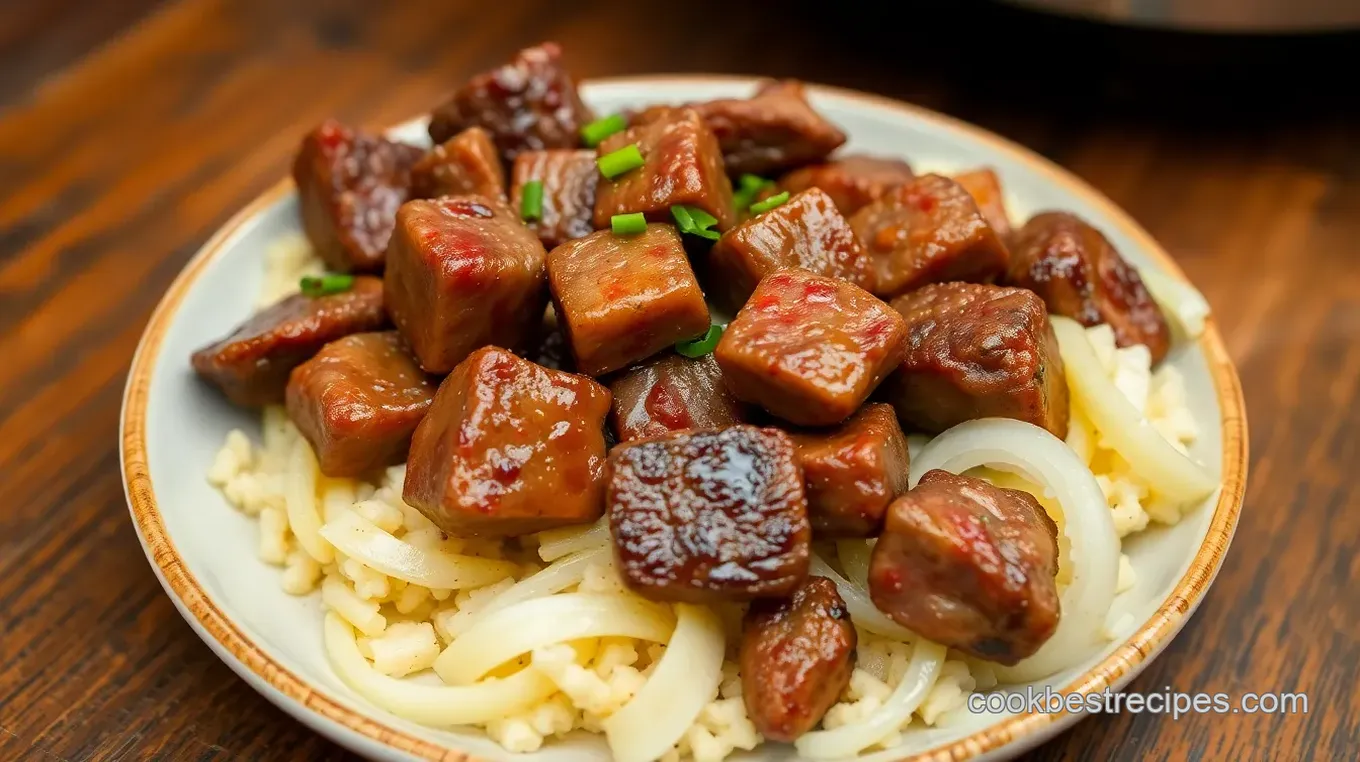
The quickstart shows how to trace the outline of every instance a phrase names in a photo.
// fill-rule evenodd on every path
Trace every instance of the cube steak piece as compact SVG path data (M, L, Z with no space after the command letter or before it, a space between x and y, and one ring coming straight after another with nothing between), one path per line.
M592 224L597 186L601 178L596 162L596 152L592 150L559 150L525 151L516 158L512 174L512 205L517 212L522 212L523 186L530 181L539 180L543 186L541 218L525 221L549 250L569 240L583 237L596 230Z
M1004 202L1004 193L995 170L989 167L983 167L955 175L952 179L965 189L974 200L985 220L1003 241L1007 241L1012 231L1012 226Z
M504 200L506 193L505 171L489 132L479 127L470 127L434 148L417 162L412 170L411 198L434 198L453 195L479 195Z
M877 536L882 529L885 512L892 501L908 489L909 454L905 436L890 405L882 403L868 403L841 426L830 430L801 430L791 432L804 473L810 520L817 538L865 538Z
M763 175L780 172L822 160L845 142L845 134L810 106L807 100L803 83L793 80L763 82L754 96L747 99L722 99L694 105L716 136L721 147L727 172L733 175L744 173Z
M403 498L446 533L489 537L522 535L554 527L595 521L603 512L605 454L604 425L610 402L610 391L587 377L544 368L497 347L485 347L469 355L441 384L426 417L416 429L408 461Z
M829 195L840 212L847 217L880 198L889 191L914 179L915 175L908 162L897 159L859 154L843 155L831 161L797 169L779 180L779 188L795 194L816 187Z
M746 416L745 407L733 397L722 382L722 373L711 353L697 358L690 358L674 353L665 353L615 376L609 384L613 397L610 421L619 442L665 435L673 431L695 428L717 428L741 422Z

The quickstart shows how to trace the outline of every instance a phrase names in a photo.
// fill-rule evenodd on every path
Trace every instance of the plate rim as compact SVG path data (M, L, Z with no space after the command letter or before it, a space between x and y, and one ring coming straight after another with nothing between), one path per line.
M228 665L257 690L267 685L273 692L264 696L299 719L305 715L330 723L323 728L340 732L352 741L373 743L420 758L458 762L483 762L470 753L431 742L345 706L274 660L218 607L186 567L163 522L151 482L146 449L146 418L152 374L163 340L190 288L237 233L293 190L291 178L285 177L241 208L209 238L174 279L152 313L132 359L120 414L120 461L126 501L144 551L162 585L182 615L217 655L236 661ZM1153 613L1108 656L1061 688L1062 692L1084 694L1122 688L1137 667L1154 658L1184 625L1212 584L1230 544L1240 516L1248 469L1248 445L1245 403L1237 374L1211 313L1197 343L1204 355L1221 411L1222 488L1205 537L1186 571ZM1034 151L983 128L927 108L882 96L850 89L809 83L807 91L896 112L966 135L1026 166L1097 208L1172 277L1188 281L1177 263L1128 213L1082 179ZM1076 721L1081 716L1065 711L1054 713L1031 712L1007 716L960 739L901 758L905 760L941 762L973 759L1002 751L1012 744L1024 749ZM605 77L582 81L582 86L754 85L758 76L688 74Z

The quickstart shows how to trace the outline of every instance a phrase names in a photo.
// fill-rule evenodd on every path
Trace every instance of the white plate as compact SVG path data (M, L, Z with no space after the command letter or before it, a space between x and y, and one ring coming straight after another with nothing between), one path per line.
M608 758L600 738L553 743L534 755L511 755L476 732L441 731L413 724L368 705L333 675L322 649L322 613L317 595L297 599L280 590L277 570L257 561L255 521L232 509L204 477L227 432L235 427L258 432L257 415L233 408L191 374L190 352L225 334L249 315L262 279L266 244L299 228L296 196L286 180L246 208L211 239L172 285L146 329L130 374L122 420L124 480L135 524L156 573L186 620L223 661L270 701L319 732L360 753L379 759L443 758L532 759L559 762ZM1244 409L1236 377L1212 322L1197 345L1178 346L1167 361L1184 373L1190 401L1204 434L1192 454L1223 475L1223 487L1174 527L1149 530L1124 543L1139 578L1136 588L1117 599L1116 610L1131 612L1136 623L1123 640L1050 682L1058 690L1087 692L1122 687L1165 647L1201 600L1219 566L1236 523L1245 478L1246 448ZM1012 217L1021 220L1044 208L1071 210L1099 227L1125 256L1142 268L1157 267L1183 277L1153 240L1113 204L1080 181L1038 156L981 130L934 113L877 97L828 88L811 88L812 103L851 137L845 149L908 158L917 170L956 170L987 164L998 169ZM1047 739L1079 719L1075 714L988 715L960 713L949 726L906 734L904 746L871 758L997 759L1008 757ZM583 86L584 98L601 113L648 103L692 101L750 93L752 80L714 77L663 77L599 81ZM793 759L792 747L770 744L742 759ZM419 120L393 131L405 140L428 142Z

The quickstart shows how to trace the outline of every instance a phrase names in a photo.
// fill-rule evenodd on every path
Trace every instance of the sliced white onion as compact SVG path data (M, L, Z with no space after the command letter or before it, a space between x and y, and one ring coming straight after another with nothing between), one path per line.
M816 731L805 734L796 740L794 746L802 757L817 759L839 759L853 756L896 732L909 721L913 713L923 702L938 679L947 654L945 647L923 639L916 639L905 675L883 705L862 721L829 730Z
M842 568L849 580L862 589L867 589L868 574L873 540L848 539L836 541L837 554Z
M319 535L345 555L383 574L431 589L459 589L484 586L513 575L518 569L517 565L509 561L428 551L395 537L353 511L342 511L335 519L320 528Z
M591 525L568 527L543 531L538 534L539 544L539 554L542 559L550 562L571 553L587 550L607 545L610 540L610 531L607 515Z
M468 686L438 686L393 678L379 672L371 666L358 649L353 629L335 613L327 613L324 626L325 647L330 661L338 676L354 691L381 708L418 723L441 727L493 721L524 712L539 704L557 690L555 684L538 670L526 668L506 678L490 679Z
M449 644L436 660L433 668L445 682L455 686L472 683L501 664L540 647L562 642L595 637L629 637L655 642L665 642L674 628L674 619L668 607L633 596L578 593L567 593L528 600L490 613Z
M716 697L721 680L726 641L723 626L718 616L708 607L685 604L676 604L677 624L663 655L648 680L628 702L602 722L613 757L616 762L647 762L658 759L681 739L705 706Z
M873 603L866 589L847 580L837 572L826 562L814 553L811 558L809 574L828 578L835 584L839 593L845 604L853 623L864 630L899 641L907 641L917 638L915 634L893 621L879 610Z
M304 438L298 437L294 443L290 457L290 467L286 477L285 502L290 528L304 551L320 564L325 565L334 560L333 548L318 534L322 523L317 497L318 466L310 445Z
M1058 340L1070 393L1101 437L1156 494L1178 503L1189 503L1202 499L1218 487L1216 481L1205 468L1177 450L1134 408L1108 377L1095 354L1082 326L1067 318L1052 316L1051 321Z
M485 615L512 605L554 594L581 582L586 568L591 564L607 559L610 548L601 547L566 556L554 562L549 566L522 580L495 596L482 607L466 617L452 616L445 622L450 635L457 636L468 630Z
M1038 426L1011 419L990 418L965 422L948 430L933 440L911 464L910 483L915 486L923 474L935 468L958 474L979 466L1018 473L1057 501L1063 512L1062 532L1071 540L1072 582L1061 594L1061 620L1055 633L1036 653L1013 667L998 668L998 675L1008 682L1025 682L1045 677L1082 661L1101 642L1104 623L1113 601L1118 573L1120 545L1107 502L1089 469L1065 443Z
M1206 320L1211 311L1207 301L1200 292L1187 282L1164 273L1154 267L1140 268L1139 273L1150 294L1161 308L1179 334L1188 339L1197 339L1204 331Z

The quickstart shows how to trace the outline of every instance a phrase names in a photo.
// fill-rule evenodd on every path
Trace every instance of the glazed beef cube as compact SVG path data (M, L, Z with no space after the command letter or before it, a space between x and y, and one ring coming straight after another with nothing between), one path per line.
M593 119L592 112L582 103L572 79L560 64L561 50L557 44L550 42L522 50L507 64L474 77L431 115L429 134L435 143L441 143L469 127L481 127L489 132L504 162L510 164L522 151L554 148L574 148L580 144L579 129Z
M548 255L548 274L554 306L569 341L576 365L581 372L598 376L646 358L680 341L703 335L710 326L708 308L674 227L650 223L642 234L619 237L606 229L559 246Z
M779 181L779 188L794 193L817 187L831 197L837 208L844 215L849 216L870 203L877 200L890 190L914 179L915 175L910 166L903 160L864 155L847 155L832 161L802 168L788 174Z
M519 348L534 335L546 307L545 270L546 253L537 238L503 202L478 196L458 196L408 202L400 208L388 258L385 280L388 310L426 372L445 374L477 348L490 344Z
M789 597L807 574L811 540L801 472L795 461L793 443L782 431L739 425L720 430L692 430L620 445L610 452L606 497L617 565L627 586L651 600L701 603Z
M972 196L955 181L936 175L925 175L888 192L877 201L863 208L851 218L850 224L877 264L877 294L887 297L898 295L929 283L953 281L990 282L1005 272L1008 256L1005 246L982 214Z
M725 233L710 252L709 263L713 284L724 291L731 308L740 308L764 276L781 269L802 268L817 274L846 280L867 290L873 290L874 274L872 263L847 223L826 193L814 188L793 196L777 207L743 222Z
M745 417L743 407L723 385L721 371L711 354L692 359L673 353L667 353L630 369L614 378L609 385L614 398L610 423L620 442L659 436L683 429L723 427L737 423Z
M637 145L645 164L612 179L600 178L594 208L594 227L609 228L612 215L640 212L657 221L671 221L671 206L682 205L698 207L716 218L718 230L725 230L733 224L735 217L732 201L732 188L724 169L722 153L712 132L695 111L688 109L670 111L666 117L653 120L606 138L598 147L601 156L631 145Z
M780 418L797 424L813 426L837 424L853 414L887 374L901 362L906 324L889 306L853 284L799 270L785 270L766 277L728 327L714 353L728 387L738 399L759 405Z
M517 211L521 211L523 188L526 183L536 180L542 183L541 218L526 222L549 250L569 240L586 236L595 229L592 223L597 185L600 179L595 150L551 150L547 151L528 151L520 154L515 161L512 176L512 204Z
M225 338L199 350L192 357L192 366L200 376L219 387L228 399L241 406L254 407L283 403L290 372L330 342L350 334L381 329L386 322L382 281L372 276L357 276L349 291L314 298L298 294L288 297L258 313Z
M789 599L753 601L744 618L739 658L743 700L752 723L766 740L791 742L816 726L848 685L856 662L857 633L837 588L827 577L807 578Z
M289 416L314 449L322 473L328 476L359 478L405 461L414 431L430 405L436 388L406 349L397 331L351 335L325 345L315 356L292 371L285 398Z
M1154 363L1160 362L1168 352L1171 338L1165 318L1138 274L1099 231L1075 216L1064 212L1046 212L1033 217L1013 236L1013 255L1007 279L1010 284L1034 291L1043 299L1051 313L1069 317L1087 326L1109 323L1119 346L1147 345Z
M961 283L930 285L895 300L892 305L907 319L906 356L883 388L903 424L931 433L939 432L964 421L989 417L1011 418L1033 423L1064 439L1068 428L1068 393L1061 356L1042 301L1032 292L1023 289Z
M998 177L993 169L985 167L955 175L952 179L967 191L974 200L987 223L1002 241L1007 240L1013 230L1004 202L1004 194Z
M750 99L721 99L694 106L718 138L727 171L733 175L748 173L761 175L779 172L822 160L846 141L845 134L815 111L807 102L802 82L788 80L767 82Z
M882 528L884 516L889 504L907 489L909 458L906 440L891 405L870 402L843 425L833 430L792 432L805 480L810 521L816 537L864 538L876 536Z
M1012 665L1034 653L1053 634L1059 622L1060 606L1055 580L1058 563L1057 527L1032 496L1022 491L995 487L982 480L933 470L924 475L917 486L890 506L885 529L872 551L868 587L876 607L903 626L932 641L982 659Z
M505 172L489 132L479 127L472 127L461 132L427 153L412 169L412 198L434 198L442 196L471 194L504 199L506 190Z
M610 391L589 378L544 368L497 347L485 347L471 354L442 382L425 419L418 425L411 446L402 498L447 533L480 536L517 536L567 524L589 523L603 514L605 451L603 429L610 402Z
M332 271L380 271L398 208L409 197L412 167L425 152L420 148L387 140L380 136L354 131L334 121L327 121L305 137L293 164L293 175L299 196L299 207L304 230L315 251Z

